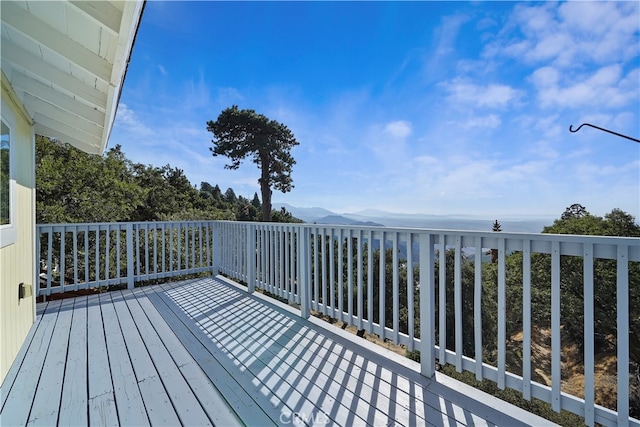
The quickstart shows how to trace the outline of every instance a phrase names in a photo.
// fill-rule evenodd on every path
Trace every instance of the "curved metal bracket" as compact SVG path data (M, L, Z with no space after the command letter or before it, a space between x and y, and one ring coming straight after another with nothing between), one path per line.
M613 134L617 136L631 140L640 143L640 139L638 139L621 134L601 127L593 125L589 123L582 123L578 128L574 130L572 125L570 125L569 130L570 132L574 133L578 131L584 126L589 126L599 130Z

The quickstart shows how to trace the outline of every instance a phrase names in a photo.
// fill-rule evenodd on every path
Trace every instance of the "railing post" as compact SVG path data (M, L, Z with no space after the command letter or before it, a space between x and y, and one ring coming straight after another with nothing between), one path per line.
M311 232L310 227L298 226L298 249L297 253L299 266L298 271L298 289L300 293L301 309L300 317L309 318L310 314L311 297L310 257L311 253L310 248L310 236Z
M35 251L36 255L34 260L35 268L34 294L36 297L40 296L40 281L42 253L41 252L41 239L42 227L38 224L36 227L36 242L36 247Z
M629 401L629 356L630 352L629 333L629 265L628 261L629 257L629 248L620 244L617 247L616 303L617 313L616 319L617 331L617 376L618 380L617 389L617 422L619 426L629 426L629 421L630 408Z
M255 226L251 224L247 224L245 229L247 234L246 239L246 256L247 276L247 280L248 292L252 294L255 290L256 266L256 257Z
M134 278L135 274L134 269L134 259L133 236L133 223L129 222L126 225L126 236L127 258L127 289L134 289Z
M420 288L420 332L421 374L426 377L431 378L435 375L435 271L434 267L435 255L432 235L421 233L419 237L419 254L420 274L419 278Z
M219 270L219 259L221 255L220 232L220 223L217 221L213 221L213 233L212 252L212 256L211 271L214 276L218 274Z

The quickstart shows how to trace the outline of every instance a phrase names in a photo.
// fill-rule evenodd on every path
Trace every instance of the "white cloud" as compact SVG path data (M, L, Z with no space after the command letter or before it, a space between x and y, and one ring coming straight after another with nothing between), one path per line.
M469 20L469 17L465 15L455 15L442 18L442 25L435 30L435 36L438 41L438 45L436 49L436 56L445 55L451 53L455 50L455 41L460 31L461 26Z
M541 5L517 5L502 34L485 48L484 55L488 57L507 56L530 64L549 63L557 67L572 69L577 68L586 62L602 65L611 62L629 60L639 53L638 18L640 7L638 2L565 2L558 4L549 2Z
M558 70L553 67L549 66L544 66L534 71L534 73L530 76L530 80L538 87L552 87L557 85L560 79L560 74Z
M539 130L544 137L548 139L554 139L560 136L563 130L558 123L560 116L556 114L554 115L541 117L536 120L535 128ZM551 150L555 158L557 155L556 150ZM549 154L549 150L545 150L547 157Z
M232 87L218 87L217 90L217 103L224 105L236 105L243 102L245 100L245 96L237 89Z
M114 124L123 126L127 131L139 137L152 135L153 131L142 122L137 116L137 114L124 103L119 103Z
M394 121L387 124L384 129L386 133L392 137L396 138L403 139L407 137L411 134L412 130L412 126L410 122L402 120Z
M448 99L454 103L464 107L481 108L485 107L499 109L503 109L517 102L522 95L522 92L507 85L500 84L478 85L463 79L457 78L452 81L444 83L443 85L449 94Z
M472 116L465 119L462 123L462 127L469 129L472 128L477 128L496 129L501 125L502 121L500 117L496 114L488 114L490 115L478 116Z
M530 80L535 86L540 104L543 108L552 107L582 108L591 107L614 109L623 107L637 103L640 98L637 88L639 73L638 69L632 70L624 77L622 65L612 64L597 69L590 74L575 76L573 81L569 82L560 81L560 73L553 67L543 67L537 70L531 75Z

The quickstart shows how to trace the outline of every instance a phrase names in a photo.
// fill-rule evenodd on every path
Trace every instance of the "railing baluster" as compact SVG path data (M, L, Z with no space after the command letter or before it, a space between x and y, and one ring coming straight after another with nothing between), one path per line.
M277 226L277 237L278 257L276 263L278 274L277 287L280 293L280 296L290 301L292 300L290 291L289 280L289 271L290 265L289 258L287 255L288 251L289 239L287 227L283 226Z
M238 249L239 245L239 240L238 227L235 223L230 230L230 235L229 235L231 243L231 262L230 266L231 270L231 276L235 279L237 279L239 275L239 266L238 261L239 257L239 253Z
M270 292L281 296L279 292L277 284L278 270L277 258L278 248L277 244L278 238L278 234L277 227L273 225L269 226L270 234L271 245L270 250L270 281L269 279Z
M476 380L482 381L483 377L482 360L483 362L482 335L482 251L482 237L476 235L475 240L474 269L474 332L475 354L475 372Z
M457 235L455 237L455 250L454 273L454 317L455 339L455 364L457 372L462 372L463 334L462 303L462 274L461 259L462 255L461 250L461 236Z
M447 345L446 334L446 242L444 234L440 234L439 237L439 361L442 365L446 363L446 349Z
M552 409L558 413L561 409L561 348L560 296L560 279L561 275L560 264L560 244L557 240L552 242L551 267L551 330L552 338L551 342L552 350L551 360L552 392Z
M77 254L78 250L77 239L77 226L73 226L72 230L73 246L73 260L74 265L73 269L74 285L74 290L78 290L78 259Z
M287 236L286 240L287 244L285 252L285 256L290 260L288 268L286 270L288 279L286 284L289 295L289 301L297 302L300 298L300 293L296 286L298 273L298 259L300 255L298 242L298 234L292 226L287 225L283 227L286 229Z
M140 232L142 228L140 224L136 224L133 229L134 233L135 241L135 273L136 278L140 279L141 275L140 249Z
M169 227L170 236L169 243L169 272L173 274L174 268L173 269L174 240L174 224L170 222ZM220 255L218 252L217 256L220 257ZM218 273L215 270L214 273Z
M228 227L227 233L228 249L229 247L228 256L228 270L232 277L236 278L237 266L237 234L235 231L236 226L233 224Z
M497 315L498 329L498 340L497 344L498 350L498 378L497 382L498 386L501 390L505 389L506 385L505 370L506 372L506 262L505 258L506 256L505 249L506 245L505 238L498 238L498 311Z
M177 240L176 244L177 250L177 255L176 274L180 274L182 267L181 258L182 260L182 224L178 222L177 231Z
M373 244L373 232L371 229L368 234L368 245L367 264L368 268L367 275L367 330L369 333L373 333L373 321L374 317L373 312L373 299L374 301L373 292L373 253L374 249Z
M109 285L110 273L110 248L111 250L110 243L110 234L111 228L109 224L107 224L106 227L106 231L105 254L105 278L107 287Z
M319 238L319 231L318 227L314 227L312 235L313 247L313 281L314 285L313 294L313 308L315 311L319 311L319 301L320 297L319 288L320 290L319 281L319 264L318 266L319 258Z
M399 240L398 232L394 232L392 239L392 304L393 308L392 325L393 331L392 336L393 342L397 344L399 339L399 313L400 309L399 300L399 270L398 247L398 238Z
M363 309L363 273L363 255L362 251L363 247L363 230L359 228L357 236L357 320L357 326L359 330L363 330L363 320L364 316Z
M43 232L43 227L40 225L36 225L36 237L35 241L36 247L36 255L38 259L34 260L35 266L35 273L36 283L34 284L36 295L38 295L42 292L41 289L41 280L42 266L41 261L43 257L42 256L41 240Z
M337 231L338 235L338 263L337 267L338 277L338 282L336 292L338 300L338 318L340 321L344 321L344 254L344 240L343 229L339 228Z
M162 276L165 277L166 275L166 223L163 222L161 225L162 240L161 245L161 262L162 268L161 266Z
M190 243L190 238L189 240L190 234L191 224L187 222L184 227L185 232L184 251L185 258L184 259L184 266L183 273L185 273L189 271L190 256L189 257ZM236 271L237 273L237 268Z
M528 239L523 239L523 249L522 253L523 259L523 342L523 397L527 400L531 400L531 309L531 241Z
M145 268L144 274L146 279L150 278L149 277L150 272L149 257L149 223L147 222L148 223L144 223L144 229L143 227L144 235L144 250L145 256L144 260Z
M188 225L187 232L189 244L186 249L186 251L189 255L188 260L186 267L185 274L189 274L195 272L195 245L196 235L195 231L196 227L196 223L191 221Z
M49 226L48 230L47 243L47 285L46 283L47 294L50 294L51 290L52 282L52 275L53 271L52 264L52 258L53 244L52 240L53 236L53 228Z
M207 222L205 227L205 238L206 262L205 266L209 269L213 266L212 261L211 255L212 253L210 237L211 237L211 226L210 222ZM163 238L163 246L164 244L164 236ZM164 252L164 245L163 247L163 254ZM163 264L163 268L164 270L164 266Z
M203 229L204 225L201 221L198 226L198 230L199 254L199 262L198 267L202 269L205 265L204 266L203 255Z
M415 289L413 265L413 233L409 232L407 234L407 285L407 302L408 324L408 333L409 337L408 350L412 352L415 348L415 312L414 314L415 306L414 289Z
M85 281L85 286L88 286L90 279L89 256L89 245L88 247L89 239L89 227L87 224L84 228L84 255L85 253L84 259Z
M329 254L330 264L330 274L329 278L330 282L330 297L331 317L337 318L336 302L335 283L335 256L334 243L335 241L334 236L334 232L333 228L329 228L330 236Z
M347 308L348 324L354 324L353 317L354 313L353 306L353 288L354 290L353 282L354 282L353 278L354 274L353 269L353 242L352 231L350 228L347 232Z
M262 289L267 289L268 282L269 262L269 247L270 243L268 237L268 230L266 226L263 226L262 231L262 249L261 254L262 260L261 273L261 277Z
M96 238L95 259L95 282L99 287L100 275L100 250L99 252L100 244L100 228L99 224L97 224L95 234Z
M321 240L322 254L322 302L323 300L322 308L323 315L327 315L329 306L327 296L328 278L327 265L327 243L326 228L322 228Z
M66 267L65 263L66 259L65 240L66 235L65 232L65 226L62 227L60 234L60 246L59 267L60 275L59 284L60 288L59 289L60 292L64 292L65 282L65 271Z
M595 343L594 306L594 268L593 247L593 243L584 243L583 248L584 302L584 365L585 411L584 416L586 426L593 426L595 422L594 410L595 392L595 383L594 379L595 363L594 359Z
M121 233L122 229L120 224L118 224L116 228L116 278L119 279L122 277L121 272Z
M135 276L134 265L135 260L133 247L134 243L134 224L130 223L126 223L126 242L127 264L127 285L128 289L133 289L134 285Z
M385 243L386 239L384 230L380 234L380 245L379 268L379 321L380 329L379 336L382 341L384 341L386 337L386 323L385 314L386 306L385 302L386 296L385 282L386 268L386 256Z
M158 228L156 224L153 224L152 228L153 248L153 278L155 279L157 278L158 268Z
M247 246L246 250L247 264L247 280L248 292L252 293L255 291L256 271L256 254L255 250L256 246L256 233L254 225L247 225Z

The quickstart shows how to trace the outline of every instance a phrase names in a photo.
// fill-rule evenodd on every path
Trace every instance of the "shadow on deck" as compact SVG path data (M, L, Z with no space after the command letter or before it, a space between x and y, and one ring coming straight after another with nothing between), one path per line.
M221 277L192 280L38 304L37 320L1 388L0 424L121 425L326 425L362 426L529 425L548 425L552 423L438 373L432 380L421 376L418 364L316 319L302 320L292 308L258 294L249 294L241 287Z

